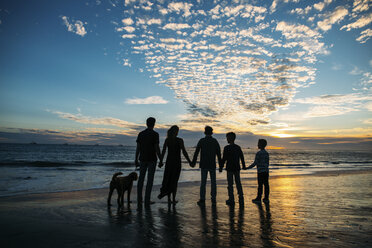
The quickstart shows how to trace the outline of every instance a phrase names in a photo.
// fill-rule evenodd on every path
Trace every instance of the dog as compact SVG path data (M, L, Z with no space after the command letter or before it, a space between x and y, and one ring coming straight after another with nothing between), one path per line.
M136 172L132 172L127 176L120 177L118 176L123 174L122 172L118 172L114 174L110 183L110 189L107 202L108 206L111 206L111 197L113 193L113 192L116 188L118 195L117 202L119 207L123 207L124 198L124 194L126 190L127 192L127 197L128 205L131 203L130 198L131 190L133 185L133 181L135 181L139 178Z

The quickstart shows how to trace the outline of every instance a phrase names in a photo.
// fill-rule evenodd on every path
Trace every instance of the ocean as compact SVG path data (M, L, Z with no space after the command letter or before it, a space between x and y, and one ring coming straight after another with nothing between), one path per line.
M108 187L113 173L121 171L125 174L135 171L134 160L135 146L108 146L76 145L12 144L0 143L0 196L4 196L24 194L69 191L84 190ZM292 175L307 174L321 171L340 170L355 170L372 168L372 151L341 151L319 150L284 150L267 150L270 154L270 175ZM200 173L197 167L191 168L184 159L182 166L182 170L179 182L200 182ZM257 149L242 149L247 165L251 164ZM241 171L242 179L256 177L256 168ZM161 184L164 167L156 170L154 182L155 186ZM226 179L226 172L217 173L217 179ZM187 148L188 153L191 158L195 148Z

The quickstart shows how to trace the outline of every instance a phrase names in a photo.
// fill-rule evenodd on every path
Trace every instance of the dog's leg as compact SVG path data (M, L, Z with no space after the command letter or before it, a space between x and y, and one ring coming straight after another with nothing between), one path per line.
M121 206L124 207L124 195L125 191L123 190L122 189L121 196Z
M107 205L109 206L113 206L111 204L111 199L114 189L114 188L110 186L110 189L107 201Z
M127 197L128 205L131 203L130 198L131 191L132 187L132 184L131 184L128 189L127 193Z
M122 190L117 190L118 194L117 203L119 208L120 206L121 208L121 200L122 194Z

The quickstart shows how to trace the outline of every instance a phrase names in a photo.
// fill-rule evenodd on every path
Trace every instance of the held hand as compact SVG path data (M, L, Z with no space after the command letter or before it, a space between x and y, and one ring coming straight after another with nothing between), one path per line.
M160 160L158 167L161 168L162 168L163 164L162 160L161 162Z
M244 166L243 167L242 169L244 170L247 170L248 168Z
M219 172L220 174L223 170L223 168L221 167L219 167Z

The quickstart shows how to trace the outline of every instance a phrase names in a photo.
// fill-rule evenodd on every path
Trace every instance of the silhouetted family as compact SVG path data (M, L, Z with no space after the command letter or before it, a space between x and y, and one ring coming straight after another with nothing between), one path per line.
M211 198L212 204L216 204L216 196L217 192L216 179L216 157L219 164L219 172L221 172L226 165L228 188L228 198L226 205L232 205L235 203L233 189L234 179L236 185L240 204L244 204L244 196L240 176L241 164L243 169L248 169L257 166L257 174L258 188L257 197L251 201L257 203L261 202L263 187L265 187L265 195L263 199L265 203L269 202L269 155L265 148L268 142L264 139L259 139L258 144L259 151L257 153L254 161L250 166L246 167L243 153L239 145L235 144L236 134L232 132L226 134L228 145L224 147L223 154L221 158L221 150L218 141L212 137L213 133L212 127L206 126L204 131L205 137L200 139L198 143L192 161L189 157L184 145L183 139L177 137L179 130L178 126L173 126L169 129L161 153L159 145L159 135L154 129L156 119L150 116L146 121L147 129L139 133L136 141L137 145L135 156L135 166L139 167L140 173L137 186L137 201L139 205L143 203L143 190L144 180L147 172L147 181L144 200L144 205L149 205L154 203L151 199L151 193L153 184L154 174L156 169L157 159L160 158L159 167L163 167L163 161L166 151L167 155L162 184L158 198L168 197L168 203L177 204L176 200L177 186L181 171L181 151L184 156L191 167L195 167L200 152L200 162L199 164L201 172L200 198L197 204L201 206L205 204L206 187L207 177L209 172L211 184Z

